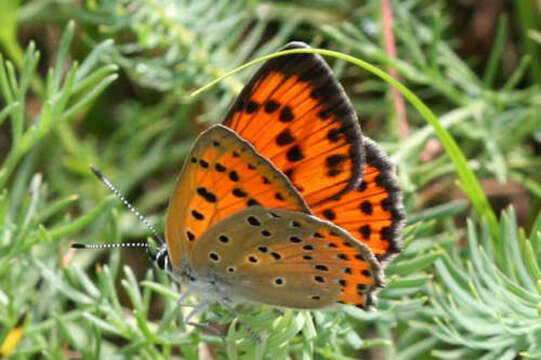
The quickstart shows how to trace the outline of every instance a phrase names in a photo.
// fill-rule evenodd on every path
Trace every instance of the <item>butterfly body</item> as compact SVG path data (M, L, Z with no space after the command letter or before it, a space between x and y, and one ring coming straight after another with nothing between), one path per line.
M404 219L400 193L389 162L377 144L361 135L356 114L344 91L322 58L313 54L293 54L270 60L261 68L243 90L222 125L213 125L199 136L185 162L170 200L166 224L167 255L172 275L208 300L231 306L240 300L282 307L302 309L320 309L339 303L355 305L367 309L374 304L376 291L383 286L382 264L399 251L399 233ZM286 49L307 48L303 43L291 43Z

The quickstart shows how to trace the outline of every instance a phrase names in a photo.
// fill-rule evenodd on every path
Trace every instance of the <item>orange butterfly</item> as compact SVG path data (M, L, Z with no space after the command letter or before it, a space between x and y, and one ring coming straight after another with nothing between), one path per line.
M166 229L167 250L173 273L192 287L225 304L231 303L236 298L285 307L315 309L338 302L366 308L372 305L374 291L382 286L381 263L400 250L399 233L404 218L400 192L387 159L382 150L371 140L362 136L356 115L347 96L322 58L313 54L293 54L272 59L265 63L246 86L229 112L223 125L215 125L200 135L181 172L169 205ZM283 49L308 48L303 43L293 42Z
M321 57L314 54L291 54L267 61L246 86L229 112L223 125L212 126L198 137L181 171L169 205L166 224L166 244L151 255L156 264L188 287L182 298L194 291L204 295L204 301L186 317L186 322L212 300L230 307L240 300L292 308L318 309L337 303L349 304L364 308L373 306L376 291L383 286L382 263L400 250L399 234L404 218L401 195L389 162L380 147L362 135L355 112L343 89ZM142 218L98 171L93 170L138 216ZM292 42L283 49L308 48L304 43ZM149 225L158 239L157 232Z

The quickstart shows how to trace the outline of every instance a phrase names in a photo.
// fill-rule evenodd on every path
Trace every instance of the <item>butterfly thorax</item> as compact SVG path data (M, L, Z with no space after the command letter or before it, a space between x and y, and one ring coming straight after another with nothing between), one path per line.
M187 285L190 292L193 292L197 294L205 300L211 302L217 302L228 307L232 307L234 302L232 298L232 294L231 290L232 288L224 278L215 275L201 276L195 273L187 263L181 274L183 279L183 283Z
M167 250L167 246L163 245L151 256L153 263L160 269L165 271L170 275L172 279L180 284L187 286L190 293L195 293L201 296L210 302L216 301L223 305L233 306L233 302L231 298L231 287L227 280L215 274L206 274L209 276L203 276L194 271L187 258L182 261L180 266L173 266Z

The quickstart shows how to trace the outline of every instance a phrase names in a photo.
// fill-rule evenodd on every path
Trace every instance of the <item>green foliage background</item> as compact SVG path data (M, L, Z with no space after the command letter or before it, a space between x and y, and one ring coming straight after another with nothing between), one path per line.
M541 236L540 197L541 61L538 1L496 1L501 13L487 51L459 53L470 36L463 34L457 14L467 10L457 1L392 1L398 58L389 58L382 47L380 0L353 1L127 0L0 0L0 345L0 354L16 359L112 358L349 359L502 359L541 358ZM69 252L69 241L97 243L145 240L149 232L110 195L87 168L95 163L153 223L162 229L166 204L182 162L196 135L209 124L219 122L255 67L235 74L201 95L191 98L189 93L250 60L273 52L290 40L303 40L311 45L351 55L383 69L394 66L405 84L422 102L407 106L410 135L404 138L398 130L389 84L352 64L336 58L327 58L353 101L365 133L382 144L396 164L408 214L408 224L403 233L404 251L386 270L387 286L380 294L377 313L346 307L333 311L303 312L246 307L239 318L215 306L201 320L223 325L225 339L181 324L183 315L188 309L175 306L180 290L165 274L156 272L140 252ZM247 324L265 339L257 343L239 323ZM24 330L19 342L14 340L15 328ZM494 211L485 205L488 197Z

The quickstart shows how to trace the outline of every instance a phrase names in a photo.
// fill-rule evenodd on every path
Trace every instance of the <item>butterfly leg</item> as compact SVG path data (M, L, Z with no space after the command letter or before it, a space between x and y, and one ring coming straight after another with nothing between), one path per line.
M193 290L192 292L189 288L188 290L184 291L179 297L177 301L177 306L182 307L195 307L195 305L189 304L185 304L182 302L190 296L193 295Z
M184 323L192 325L191 320L194 316L200 313L209 305L209 301L204 301L200 303L194 306L194 307L183 320Z
M251 337L257 342L261 342L262 340L261 336L251 327L246 323L242 322L240 319L240 313L236 310L234 308L230 308L230 309L235 316L239 321L239 325L240 323L246 330Z
M200 313L206 309L211 302L207 300L196 305L188 314L183 320L184 323L188 325L193 326L202 330L206 330L211 332L218 336L223 337L220 331L216 328L207 323L202 323L192 322L191 319L196 315Z
M193 307L193 309L189 312L187 316L184 317L183 322L188 325L189 325L203 329L207 329L207 325L193 322L191 320L194 316L200 313L209 305L209 301L204 301L196 305L183 303L185 299L186 299L194 293L189 289L184 292L180 296L177 301L177 306L182 307Z

